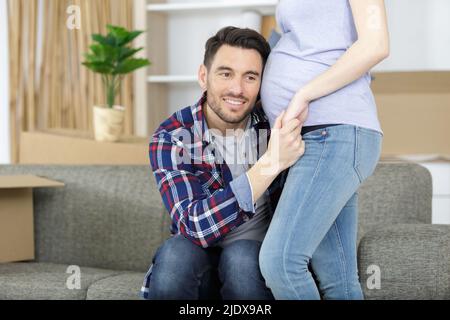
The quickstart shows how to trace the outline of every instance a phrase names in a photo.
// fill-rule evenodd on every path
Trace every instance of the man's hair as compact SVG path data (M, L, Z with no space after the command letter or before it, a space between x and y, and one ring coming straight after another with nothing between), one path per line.
M229 26L221 29L212 37L207 40L205 47L204 64L207 68L209 70L216 54L220 47L224 45L246 49L254 49L259 53L263 61L263 66L265 65L271 49L269 44L263 36L256 31L248 28L240 28Z

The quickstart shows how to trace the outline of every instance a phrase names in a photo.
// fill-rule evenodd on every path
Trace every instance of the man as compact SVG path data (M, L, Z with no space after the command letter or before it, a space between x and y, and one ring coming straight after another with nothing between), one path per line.
M270 51L269 45L261 35L254 30L225 27L207 41L204 62L198 73L198 81L204 93L198 104L180 110L163 122L152 137L149 151L151 165L165 206L172 220L171 231L173 236L157 250L141 291L142 297L150 299L197 299L220 298L227 300L244 299L274 299L260 272L258 260L259 250L279 195L282 179L276 177L294 163L304 152L300 123L296 118L281 128L281 115L276 121L270 142L267 146L270 126L260 107L255 106L259 93L263 69Z

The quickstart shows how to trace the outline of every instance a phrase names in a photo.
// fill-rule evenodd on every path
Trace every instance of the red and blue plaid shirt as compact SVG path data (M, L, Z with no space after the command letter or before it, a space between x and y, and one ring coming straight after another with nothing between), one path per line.
M149 147L150 162L163 202L171 217L171 235L181 234L195 244L205 248L214 245L231 231L253 217L255 211L251 189L246 173L234 179L227 164L222 161L217 161L211 138L203 112L202 107L206 100L206 92L197 104L178 111L160 125L152 137ZM256 146L258 160L267 149L267 144L270 137L270 124L261 107L255 107L251 114L251 128L255 129L257 139ZM287 171L278 176L268 188L269 202L272 215L278 201ZM152 267L150 267L141 290L141 296L147 298L149 282Z

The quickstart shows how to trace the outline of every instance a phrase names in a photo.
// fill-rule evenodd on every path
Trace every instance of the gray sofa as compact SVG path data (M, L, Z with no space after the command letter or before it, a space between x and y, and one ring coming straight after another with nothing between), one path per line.
M34 190L35 232L36 259L31 262L0 264L0 299L139 299L138 295L143 279L155 250L169 235L169 218L164 209L149 166L0 166L0 175L33 174L65 182L65 188L43 188ZM431 225L431 177L427 170L418 165L402 163L379 163L375 173L360 189L360 214L358 248L360 277L366 299L450 299L450 225ZM81 274L81 288L69 289L66 283L71 274L66 272L69 265L79 266ZM375 278L379 273L381 281L377 282Z

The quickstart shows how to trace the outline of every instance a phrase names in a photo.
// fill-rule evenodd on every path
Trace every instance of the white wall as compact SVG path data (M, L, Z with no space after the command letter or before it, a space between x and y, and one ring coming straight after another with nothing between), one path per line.
M7 0L0 0L0 48L2 48L0 51L0 164L6 164L10 163L10 148L9 103L9 62L8 52L9 54L8 45L8 30L7 7Z
M450 70L450 0L385 0L391 41L391 52L390 57L377 66L373 71L395 71ZM169 74L176 74L191 75L197 73L197 69L202 60L205 40L221 27L228 25L243 25L242 16L234 11L220 11L209 10L197 12L182 12L169 14L169 31L168 48ZM170 113L182 107L194 103L199 96L200 92L196 83L170 84L169 107ZM184 2L187 0L169 0L169 2ZM195 0L199 1L211 1L209 0Z
M214 35L220 28L231 25L242 27L252 27L249 20L237 10L205 10L207 11L173 13L169 15L168 24L168 33L169 37L168 42L168 73L174 75L196 75L199 67L203 60L205 45L207 39ZM181 108L195 103L200 98L201 92L198 83L183 83L179 84L171 84L169 99L169 114ZM168 2L177 3L175 2L183 3L187 0L169 0ZM194 2L210 2L210 0L197 0Z
M375 71L397 71L450 70L450 0L385 0L390 34L391 53L389 57L373 70Z

